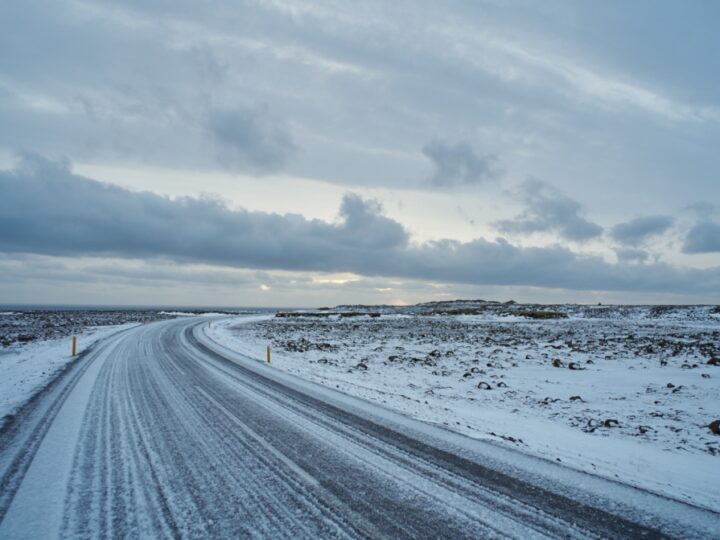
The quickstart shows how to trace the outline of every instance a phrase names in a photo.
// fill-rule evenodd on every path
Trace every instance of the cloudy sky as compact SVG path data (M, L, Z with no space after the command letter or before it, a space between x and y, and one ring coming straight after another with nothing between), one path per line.
M301 0L129 0L114 3L87 0L4 0L0 5L0 303L315 306L355 302L402 303L470 297L541 302L720 303L720 3L713 1L483 1L305 2Z

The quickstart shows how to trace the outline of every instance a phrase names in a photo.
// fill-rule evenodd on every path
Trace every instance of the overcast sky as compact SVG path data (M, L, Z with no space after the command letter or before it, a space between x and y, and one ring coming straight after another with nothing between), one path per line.
M86 0L4 0L0 4L0 304L140 304L238 306L314 306L344 303L406 303L464 297L541 302L720 303L720 3L713 1L483 1L305 2L301 0L130 0L112 3Z

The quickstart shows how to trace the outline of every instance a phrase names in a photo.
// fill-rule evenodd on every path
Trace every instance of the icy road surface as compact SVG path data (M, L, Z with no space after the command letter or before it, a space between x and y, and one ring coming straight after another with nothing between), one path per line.
M569 469L403 417L380 407L301 380L227 350L209 340L203 332L207 317L158 322L130 329L98 343L68 371L17 413L0 434L0 538L107 537L289 537L296 538L363 537L381 538L588 537L712 537L720 532L720 515Z

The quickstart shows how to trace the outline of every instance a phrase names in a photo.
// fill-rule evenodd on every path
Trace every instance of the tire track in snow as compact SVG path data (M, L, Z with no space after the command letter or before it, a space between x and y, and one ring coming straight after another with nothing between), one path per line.
M70 364L46 387L37 394L16 413L11 421L5 423L0 433L0 521L1 523L42 441L65 401L90 365L95 359L105 353L127 330L123 330L105 342L95 344L81 353L75 361Z
M443 522L440 528L436 513L439 501L425 489L421 489L417 483L409 484L398 476L376 466L373 459L358 462L356 456L349 456L345 450L332 447L315 433L310 437L289 423L265 404L259 407L250 396L238 401L235 389L228 389L233 393L232 397L221 394L216 381L207 385L212 388L217 400L224 400L226 409L248 411L246 421L253 422L253 429L263 430L263 436L273 438L272 444L287 455L294 454L292 460L304 460L304 453L313 456L317 463L305 463L322 482L325 489L318 497L329 499L328 504L334 505L336 512L342 510L360 529L367 529L372 521L383 525L386 535L411 538L430 534L431 530L437 530L437 534L452 534L456 537L475 537L479 534L484 537L507 536L489 524L487 520L480 520L444 503ZM197 369L204 363L186 357L184 369L196 371L198 380L203 379L203 372ZM367 488L371 484L377 488L367 492L363 498L353 498L353 491ZM327 465L341 463L342 471L334 470ZM293 447L289 447L284 441L294 441ZM526 529L516 522L513 528ZM301 440L303 444L301 449L296 448ZM448 499L452 499L454 494L446 494ZM282 434L279 439L274 433ZM283 419L282 424L276 419Z
M361 461L370 467L435 499L438 505L447 505L447 501L460 495L479 508L485 508L485 517L469 514L487 529L486 533L502 531L493 529L490 521L497 522L503 516L515 522L517 527L521 524L535 529L537 535L551 533L555 536L572 536L572 526L536 508L531 508L502 494L490 491L471 478L463 477L439 467L420 456L411 454L352 426L339 423L315 410L297 407L287 396L270 392L261 386L222 370L222 372L234 381L241 391L248 392L256 399L261 399L264 407L276 411L278 415L296 419L296 424L314 437L329 443L352 459ZM430 494L408 482L407 477L419 474L435 483L435 493ZM586 537L591 533L577 529L574 534Z
M110 429L102 439L103 448L135 448L135 456L106 452L98 461L90 460L94 470L81 470L77 476L77 492L91 498L105 498L104 512L109 518L106 522L81 524L83 519L68 520L64 536L75 536L95 526L108 535L135 533L142 535L157 534L157 529L164 530L168 536L276 535L293 529L301 537L310 538L329 531L328 524L332 519L332 513L318 514L314 524L308 525L307 515L313 508L297 514L299 485L287 486L286 478L272 469L276 465L272 456L264 462L260 459L261 452L213 418L216 414L207 414L211 407L183 377L184 372L170 367L172 347L153 333L152 352L140 346L121 352L96 385L97 405L101 426L95 426L89 419L86 425L89 436L103 427ZM145 466L145 483L158 501L168 510L163 528L136 509L146 526L138 531L130 528L131 516L126 507L127 499L140 499L133 484L132 475L116 471L137 463ZM242 502L238 499L254 499L254 504L245 507L246 520L238 519L238 508L230 507L229 501ZM82 516L85 509L82 496L68 503L67 514ZM82 484L100 481L102 494L94 493ZM105 470L115 466L115 477L107 477ZM343 536L341 528L337 525L334 536ZM278 486L274 489L267 489L270 479Z

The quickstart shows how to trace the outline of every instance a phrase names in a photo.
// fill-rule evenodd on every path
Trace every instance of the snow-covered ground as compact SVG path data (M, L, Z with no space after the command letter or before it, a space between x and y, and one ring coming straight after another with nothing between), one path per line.
M13 413L36 393L43 388L69 363L73 361L71 354L71 337L66 337L14 345L0 349L0 427L5 416ZM137 325L140 323L125 323L125 324L86 328L77 335L77 353L81 353L96 342L120 331Z
M273 346L271 366L476 438L488 439L580 469L713 509L720 509L720 486L714 478L720 466L720 437L707 428L710 422L720 418L720 369L711 359L720 356L720 321L715 307L651 311L647 308L569 312L569 318L539 319L493 313L474 315L425 315L394 313L344 316L335 315L249 319L234 318L211 322L204 331L218 343L254 358L264 359L267 345Z
M141 322L145 323L153 321L172 318L176 316L148 309L23 309L15 311L0 311L0 349L17 345L50 340L75 335L87 328L107 326Z

